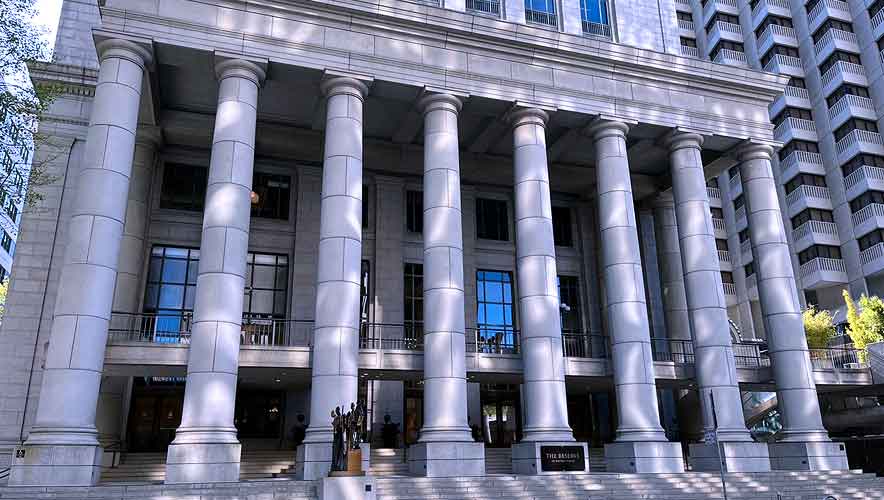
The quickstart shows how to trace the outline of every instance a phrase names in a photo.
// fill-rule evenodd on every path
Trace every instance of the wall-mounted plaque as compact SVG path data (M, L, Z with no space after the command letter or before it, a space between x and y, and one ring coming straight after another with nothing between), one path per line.
M583 446L540 446L541 464L541 470L550 472L555 471L586 471L586 462Z

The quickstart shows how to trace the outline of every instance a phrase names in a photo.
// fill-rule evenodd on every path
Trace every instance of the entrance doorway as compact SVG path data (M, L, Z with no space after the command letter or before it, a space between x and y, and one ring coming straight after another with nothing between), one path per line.
M509 447L520 440L522 431L520 393L518 385L502 384L483 384L481 388L480 396L482 412L482 430L484 442L490 447Z
M131 408L128 423L128 450L134 452L154 452L165 451L174 438L176 430L180 424L184 395L184 377L155 377L150 379L136 378L134 384Z
M419 436L419 432L423 425L423 386L421 382L409 381L404 381L404 400L405 406L404 411L405 419L403 433L403 439L406 447L418 441Z

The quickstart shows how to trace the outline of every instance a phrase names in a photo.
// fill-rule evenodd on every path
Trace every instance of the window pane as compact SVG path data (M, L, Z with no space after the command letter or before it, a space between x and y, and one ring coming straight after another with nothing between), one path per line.
M180 285L163 285L160 290L159 307L164 308L170 308L181 309L183 306L184 290L184 286Z
M183 284L185 283L187 268L187 261L174 259L166 259L164 263L162 275L162 281L168 283L176 283Z

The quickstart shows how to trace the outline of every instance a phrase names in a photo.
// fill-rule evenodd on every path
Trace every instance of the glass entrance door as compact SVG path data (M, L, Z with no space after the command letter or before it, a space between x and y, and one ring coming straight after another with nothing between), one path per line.
M482 430L484 442L490 447L508 447L517 442L521 437L521 413L518 387L509 385L487 385L482 388L481 395L482 417Z

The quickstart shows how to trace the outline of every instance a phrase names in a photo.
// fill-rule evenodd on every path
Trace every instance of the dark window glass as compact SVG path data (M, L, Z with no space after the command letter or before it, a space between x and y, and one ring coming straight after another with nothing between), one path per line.
M406 193L406 230L413 233L422 233L423 229L423 193L419 191L408 190Z
M244 295L244 315L250 319L267 318L285 318L287 307L287 285L289 280L288 269L288 258L284 255L253 253L248 253L247 260Z
M477 234L477 238L502 241L508 241L508 224L507 201L479 198L476 200Z
M695 48L697 47L697 43L695 39L684 37L680 37L682 47L683 46L689 47L693 47Z
M367 260L362 260L361 265L361 291L360 314L361 323L366 323L370 321L371 299L371 279L370 262Z
M821 25L812 35L813 42L816 43L825 36L828 31L833 30L839 30L853 33L852 25L850 23L831 18L827 18Z
M790 77L790 78L787 84L789 86L799 88L806 89L806 83L804 79L799 77Z
M5 251L9 252L11 248L12 240L11 236L4 230L3 229L2 240L1 242L0 240L0 247L2 247Z
M833 133L836 141L840 140L855 130L862 130L877 133L878 129L875 122L857 118L852 118L847 120L844 124L838 127Z
M752 276L755 272L754 266L754 262L750 262L744 266L744 272L746 277Z
M884 9L884 0L876 0L868 7L868 11L870 19L874 18L883 7Z
M735 210L736 210L744 206L745 202L745 199L743 194L738 195L733 201L733 205Z
M579 333L583 331L581 319L581 309L579 285L579 281L578 277L572 276L557 276L559 296L561 305L560 309L562 333Z
M792 47L785 46L781 45L773 45L771 49L761 57L760 61L762 66L766 66L770 60L774 58L776 55L780 55L799 58L799 54L798 50Z
M818 143L799 140L793 140L784 145L784 146L779 153L779 157L781 161L783 160L796 151L802 151L814 153L819 153Z
M151 252L144 303L144 312L157 314L155 329L157 342L179 343L180 332L186 331L186 326L193 308L198 270L199 250L175 247L154 246Z
M833 215L831 211L812 208L808 208L796 214L791 220L792 227L796 228L809 221L830 222L828 223L834 222Z
M842 98L846 95L855 95L859 97L869 98L870 96L867 88L848 84L843 84L833 91L826 99L827 104L830 108Z
M290 176L272 174L261 172L255 172L253 176L253 192L251 210L251 217L257 217L284 220L289 219L290 193Z
M841 167L845 178L863 166L869 166L873 167L884 168L884 157L870 154L860 154L855 156Z
M814 245L798 253L799 264L802 265L814 259L819 258L841 259L841 255L840 248L836 246L822 245Z
M858 242L860 250L861 251L865 250L879 243L884 242L884 230L880 229L877 229L865 235L864 235L858 239Z
M707 33L712 30L713 26L716 22L724 22L739 25L739 17L729 14L720 12L716 12L710 19L705 28Z
M732 179L737 175L740 173L740 168L738 165L729 168L728 171L729 178Z
M680 20L693 22L693 17L691 13L690 13L678 11L676 12L677 16L677 19Z
M725 271L721 271L721 276L723 284L724 283L733 284L734 282L733 273L731 272Z
M866 206L874 203L877 204L884 204L884 192L872 190L869 190L849 202L851 210L854 214Z
M741 243L748 240L750 237L748 228L739 231L738 236L739 240Z
M855 64L861 64L861 61L858 55L838 50L837 50L818 66L821 75L825 74L829 69L839 61L842 61Z
M406 339L422 339L424 319L423 312L423 268L422 264L410 263L405 263L404 268L405 287L404 294L404 300L405 312L404 316L405 336Z
M710 207L710 211L712 218L717 219L723 219L723 212L721 208L714 207Z
M823 187L826 187L825 178L824 176L802 173L797 175L786 183L784 189L787 195L799 187L803 185Z
M787 107L772 119L772 122L777 126L784 122L788 118L794 118L808 120L813 120L813 118L810 110L801 108Z
M556 246L560 246L569 247L573 245L572 227L571 218L571 209L567 207L552 207L552 218L554 237L554 242Z
M793 28L793 25L791 19L772 15L768 15L760 24L755 30L755 34L756 38L760 37L760 36L768 26L772 25L785 26L783 27Z
M740 52L745 52L744 45L741 43L733 42L725 40L720 40L715 46L710 53L710 59L714 60L718 54L720 50L724 49L729 50Z
M717 250L722 251L728 251L728 244L726 239L724 239L716 238L715 243L716 241L716 246Z
M203 211L204 203L206 193L208 169L200 166L170 163L166 163L164 169L160 204L161 208L194 211Z

